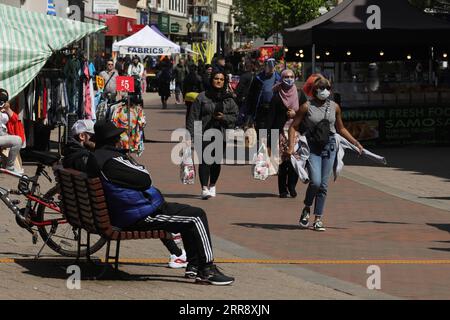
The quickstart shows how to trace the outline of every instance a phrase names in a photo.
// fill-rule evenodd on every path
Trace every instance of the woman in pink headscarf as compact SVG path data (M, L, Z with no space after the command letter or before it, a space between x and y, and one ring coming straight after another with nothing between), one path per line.
M280 198L287 198L288 194L294 198L297 196L296 187L298 180L298 176L291 163L289 154L287 154L288 148L288 130L300 106L308 100L302 90L298 90L295 84L295 76L293 70L285 69L281 75L281 82L274 86L275 93L271 101L271 105L267 120L267 130L277 129L279 132L279 144L281 164L279 165L278 178L278 185Z

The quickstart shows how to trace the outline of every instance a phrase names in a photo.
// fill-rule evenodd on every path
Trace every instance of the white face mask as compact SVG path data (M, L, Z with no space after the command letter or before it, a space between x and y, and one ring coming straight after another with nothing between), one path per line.
M317 98L321 100L326 100L330 95L330 91L326 89L322 90L318 89L317 92Z

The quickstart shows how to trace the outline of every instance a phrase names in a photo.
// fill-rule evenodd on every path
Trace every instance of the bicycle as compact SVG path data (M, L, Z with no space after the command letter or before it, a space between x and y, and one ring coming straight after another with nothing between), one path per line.
M45 169L47 167L52 167L60 162L60 158L59 154L47 152L34 151L30 151L29 155L37 164L35 175L32 177L4 169L0 169L0 173L6 174L15 177L19 179L17 190L13 189L7 189L0 186L0 198L11 211L15 214L17 224L31 233L33 245L37 243L39 234L44 242L36 256L37 259L46 245L54 251L64 256L70 257L83 256L87 256L87 249L80 249L79 254L77 245L83 237L80 229L74 228L68 224L60 209L59 188L58 184L54 185L44 194L40 193L39 177L44 176L50 183L54 183L52 179ZM90 247L89 256L102 248L105 244L106 240L100 237L96 241L94 238ZM19 209L20 200L14 200L10 199L9 195L20 195L27 198L26 206Z

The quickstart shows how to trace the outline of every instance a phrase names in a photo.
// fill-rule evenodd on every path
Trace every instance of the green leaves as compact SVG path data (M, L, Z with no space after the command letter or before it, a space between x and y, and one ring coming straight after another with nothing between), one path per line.
M330 1L322 0L236 0L234 3L233 13L236 23L241 29L244 34L251 36L258 36L266 39L278 32L282 32L285 28L292 27L302 24L314 19L320 15L318 10L321 6L325 6Z

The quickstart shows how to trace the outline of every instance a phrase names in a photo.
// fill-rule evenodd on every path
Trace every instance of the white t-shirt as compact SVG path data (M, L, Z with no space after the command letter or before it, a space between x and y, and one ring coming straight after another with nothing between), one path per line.
M128 75L131 76L137 76L142 77L144 74L144 65L143 67L142 63L138 63L138 65L136 66L133 64L130 65L128 69Z

